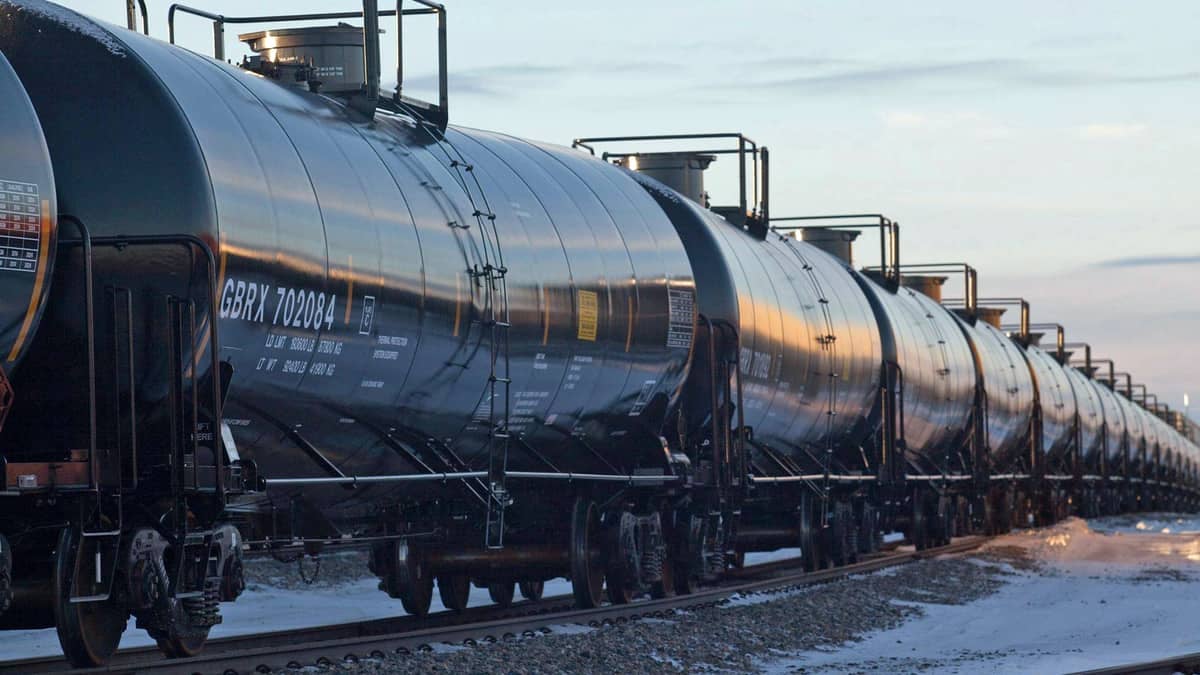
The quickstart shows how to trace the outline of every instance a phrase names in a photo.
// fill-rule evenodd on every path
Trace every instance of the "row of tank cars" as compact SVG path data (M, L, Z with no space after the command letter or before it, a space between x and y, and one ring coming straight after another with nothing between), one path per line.
M446 607L462 610L472 584L486 586L498 604L541 597L546 579L567 577L580 607L689 592L740 564L746 552L798 547L808 568L847 563L878 549L884 532L900 531L918 548L1076 513L1196 508L1198 454L1193 427L1061 334L1046 348L1021 299L978 299L974 270L965 265L900 265L899 227L886 218L775 219L769 215L769 153L741 134L580 140L574 150L448 124L446 79L437 104L379 94L379 17L436 19L445 55L446 8L423 1L394 13L364 1L363 11L271 18L284 23L362 17L364 26L284 27L241 36L255 53L237 67L205 56L35 0L0 0L0 476L0 623L6 629L56 626L65 655L76 666L107 663L132 615L170 657L195 654L242 588L245 556L293 557L364 547L382 589L415 615L428 613L435 584ZM738 205L709 207L703 171L717 159L740 166ZM880 267L851 267L850 244L861 230L880 237ZM941 301L940 284L962 276L964 298ZM688 143L696 151L645 151L645 143ZM240 19L198 12L221 30ZM1021 316L1011 328L998 321L1006 306Z

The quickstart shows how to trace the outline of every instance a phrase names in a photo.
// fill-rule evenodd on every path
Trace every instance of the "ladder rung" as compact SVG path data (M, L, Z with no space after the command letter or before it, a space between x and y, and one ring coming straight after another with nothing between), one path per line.
M494 375L489 378L493 382L508 384L512 382L511 378L494 376Z

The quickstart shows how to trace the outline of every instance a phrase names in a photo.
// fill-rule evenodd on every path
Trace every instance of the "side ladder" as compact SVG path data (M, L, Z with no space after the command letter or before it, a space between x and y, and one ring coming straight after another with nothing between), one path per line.
M488 485L485 547L494 549L504 547L504 511L512 502L506 483L510 433L511 391L509 340L510 316L505 265L494 211L475 173L475 168L436 125L423 119L416 111L408 110L410 115L443 152L449 168L468 199L480 241L484 262L470 270L471 277L482 284L484 292L484 323L489 343L489 378L486 392L488 421Z

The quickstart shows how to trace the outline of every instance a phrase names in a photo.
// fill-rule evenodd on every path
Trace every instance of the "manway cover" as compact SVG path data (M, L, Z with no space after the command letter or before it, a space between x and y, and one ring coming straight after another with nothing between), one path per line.
M11 372L28 346L37 324L50 282L56 232L56 202L51 161L37 116L23 86L4 55L0 52L0 367Z

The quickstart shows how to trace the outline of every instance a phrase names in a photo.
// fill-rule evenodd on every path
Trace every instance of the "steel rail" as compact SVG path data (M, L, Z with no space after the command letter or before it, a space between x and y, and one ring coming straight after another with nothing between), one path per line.
M1200 652L1183 655L1174 656L1158 660L1126 664L1072 673L1072 675L1172 675L1176 673L1184 673L1189 674L1200 673Z
M460 616L446 611L421 619L409 617L225 638L211 641L205 653L193 658L165 659L152 647L122 650L108 667L70 671L76 673L146 673L190 675L197 672L269 672L285 668L298 669L310 664L331 664L429 650L436 644L512 639L519 635L531 636L548 631L548 625L581 624L596 625L667 615L675 609L715 605L736 594L779 591L828 582L934 557L971 551L990 539L975 535L942 547L885 554L859 563L807 573L795 571L802 561L798 558L770 562L730 571L732 582L695 593L586 610L569 608L571 597L558 596L535 603L521 603L504 610L494 606L470 608ZM61 671L65 664L60 657L0 662L0 673L17 672L23 673ZM432 621L455 622L440 626L429 626ZM399 630L387 630L388 623ZM508 611L509 616L495 616Z

